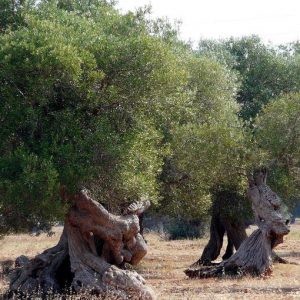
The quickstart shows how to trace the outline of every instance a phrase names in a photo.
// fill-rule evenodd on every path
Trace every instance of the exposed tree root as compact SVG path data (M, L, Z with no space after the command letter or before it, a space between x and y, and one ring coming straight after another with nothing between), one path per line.
M201 278L210 277L215 277L225 275L246 275L244 274L257 275L262 274L270 272L272 263L271 254L272 253L270 241L266 241L264 236L259 229L252 233L248 239L240 246L239 250L228 259L214 266L201 267L195 268L190 268L185 271L186 275L192 278L195 277Z

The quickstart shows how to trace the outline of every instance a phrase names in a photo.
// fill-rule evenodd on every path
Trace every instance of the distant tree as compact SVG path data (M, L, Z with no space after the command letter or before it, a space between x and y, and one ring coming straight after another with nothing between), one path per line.
M300 93L289 93L271 102L264 108L255 121L255 136L259 148L265 152L265 159L269 161L269 181L274 190L284 197L285 203L292 209L299 202L300 198L299 194L300 190L300 171L299 167L300 161Z
M254 169L261 164L268 166L269 174L269 183L273 190L277 192L284 199L284 203L288 205L291 210L300 200L299 196L300 180L299 172L300 112L300 102L299 93L290 93L283 95L277 99L272 99L262 110L252 124L253 129L250 135L244 135L244 140L247 146L240 148L243 153L248 147L248 154L244 153L244 163L245 169ZM191 269L187 271L189 276L211 276L208 271L207 275L205 269L199 269L199 265L208 265L219 256L223 241L224 233L227 232L228 244L223 259L228 259L233 253L233 245L238 250L236 258L240 253L238 249L247 237L244 226L242 221L242 217L249 218L249 213L244 214L240 213L248 206L244 203L242 211L239 204L244 197L239 197L239 194L234 193L236 187L231 185L228 181L220 181L226 183L220 191L214 186L213 195L212 216L210 230L210 239L198 261L192 265ZM282 204L281 213L283 217L289 219L286 206ZM273 252L271 257L276 261L285 262ZM229 181L233 182L238 178L236 173ZM247 264L246 258L243 258L242 264ZM248 246L247 251L251 251ZM213 268L210 272L214 273Z
M289 92L299 91L300 87L300 63L299 58L295 51L288 51L266 45L256 36L237 39L230 39L222 41L201 41L199 44L199 53L205 55L213 56L230 67L238 73L241 84L237 97L237 101L241 104L240 116L246 120L252 119L257 115L264 105L272 99Z
M237 116L238 106L235 100L236 86L235 76L226 68L214 60L207 58L191 56L188 61L189 71L189 81L187 87L191 94L189 108L190 115L183 119L170 130L170 148L171 154L164 167L162 181L162 194L164 198L161 202L163 208L173 215L179 215L187 220L193 221L207 218L211 205L211 197L215 187L230 181L230 184L242 185L241 179L237 174L243 169L244 141L246 133Z
M269 164L268 160L264 155L262 149L256 145L257 141L253 138L252 128L255 116L261 111L266 104L289 91L299 90L300 84L299 76L300 72L299 58L294 50L295 46L274 48L264 45L257 36L217 41L205 40L200 41L197 53L200 57L208 57L216 60L233 72L240 83L236 98L241 106L238 115L244 119L251 122L243 125L252 125L248 128L244 126L244 143L245 147L241 146L241 152L248 150L241 156L245 159L240 165L243 169L251 160L255 169L260 163ZM233 245L237 248L246 237L245 224L253 218L245 196L240 188L238 181L239 175L233 172L230 181L224 182L220 181L221 185L217 185L210 191L213 196L212 215L210 234L210 240L198 262L208 264L218 257L222 246L224 233L227 232L228 240L228 246L224 258L230 256L233 252ZM269 181L273 188L286 198L284 202L295 203L291 198L288 189L282 191L280 179L273 175ZM292 189L294 179L286 179L285 184ZM275 169L271 167L270 174L274 173ZM286 172L277 168L277 172ZM229 203L235 203L232 207Z

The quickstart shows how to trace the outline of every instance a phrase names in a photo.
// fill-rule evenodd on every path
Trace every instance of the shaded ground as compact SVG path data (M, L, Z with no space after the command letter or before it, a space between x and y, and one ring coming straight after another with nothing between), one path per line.
M151 233L146 234L149 248L149 253L137 269L144 277L149 285L153 287L160 300L175 299L257 299L300 299L300 265L275 265L272 276L268 278L253 278L249 277L240 279L224 278L226 279L188 279L183 272L185 268L198 259L208 239L173 241L167 241L157 234ZM11 235L0 241L0 259L1 263L13 260L21 254L33 256L56 243L59 237L59 228L56 236L48 237L44 234L38 237L33 237L26 235ZM300 221L292 227L291 233L285 239L284 243L276 248L278 254L293 262L300 263ZM3 291L8 287L2 275L0 279L0 291Z

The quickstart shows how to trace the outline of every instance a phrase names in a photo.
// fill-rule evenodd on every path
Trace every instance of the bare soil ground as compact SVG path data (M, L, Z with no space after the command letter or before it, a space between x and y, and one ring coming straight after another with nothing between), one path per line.
M148 242L149 251L146 257L143 261L136 269L146 279L148 284L154 289L159 299L165 300L174 299L182 300L187 299L270 299L300 299L300 265L290 264L287 265L279 264L274 265L273 273L270 277L264 278L255 278L249 277L237 279L236 278L208 279L188 279L183 272L184 269L197 260L207 242L207 238L192 240L168 241L156 233L149 233L145 235ZM27 235L11 235L6 237L0 241L0 264L5 266L8 262L23 254L32 257L43 250L56 244L62 229L58 228L56 233L53 237L48 237L43 234L38 237L34 237ZM277 247L277 253L281 256L292 262L300 264L300 221L291 226L291 232L285 239L284 243ZM7 283L3 274L0 277L0 294L4 292L7 288Z

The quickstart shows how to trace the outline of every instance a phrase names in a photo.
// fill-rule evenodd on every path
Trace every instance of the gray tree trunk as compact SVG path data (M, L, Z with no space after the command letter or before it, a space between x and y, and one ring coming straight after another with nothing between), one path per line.
M71 197L64 192L62 197L68 201L72 201L73 205L66 216L64 230L58 244L54 247L47 250L30 260L25 261L12 272L10 286L11 295L18 294L29 296L41 290L45 293L51 291L55 293L72 289L76 293L82 292L96 294L100 296L115 297L119 299L155 299L154 294L145 284L145 280L136 272L122 269L125 263L137 265L146 254L148 248L139 232L139 221L138 216L151 204L147 202L134 203L128 207L122 216L117 216L110 213L100 204L92 199L85 190Z
M284 211L280 198L266 184L266 171L258 171L254 177L249 177L249 183L248 196L252 203L258 229L251 234L231 257L217 265L211 266L200 266L192 265L189 269L185 270L186 275L190 277L212 277L226 275L242 275L246 274L259 275L271 273L272 267L273 254L272 249L278 244L283 242L283 236L289 233L289 217Z

